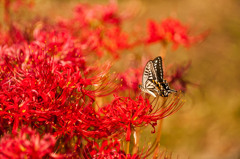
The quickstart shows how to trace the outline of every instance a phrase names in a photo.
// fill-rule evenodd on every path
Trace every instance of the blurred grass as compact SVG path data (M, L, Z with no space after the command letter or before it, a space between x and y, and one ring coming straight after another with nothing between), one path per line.
M199 32L210 27L211 31L210 36L202 43L188 50L180 48L176 51L168 50L166 61L167 64L172 62L179 63L192 58L192 66L187 77L191 81L200 83L201 87L197 89L190 87L189 92L185 97L188 101L181 110L175 114L164 120L163 127L161 146L173 152L173 157L179 156L179 158L212 159L240 159L240 129L239 125L240 121L240 76L239 72L240 64L240 16L239 12L240 8L240 2L236 0L221 1L205 0L200 1L182 0L171 0L165 1L151 0L147 1L145 0L139 1L135 0L140 7L139 12L135 19L127 24L126 28L139 24L146 26L147 18L158 20L170 16L174 16L185 22L193 25ZM54 18L62 16L67 17L71 16L73 7L77 2L88 2L90 1L64 0L52 0L50 1L36 0L35 8L31 9L31 11L21 10L15 18L20 19L27 14L26 18L32 19L36 15L43 17ZM155 134L149 135L153 129L149 127L149 129L144 129L141 137L142 141L147 142L154 139ZM149 48L152 57L158 56L160 47L157 44ZM137 48L128 52L144 56L145 52L141 48ZM126 0L118 1L121 9L130 2ZM105 3L109 1L102 1L98 0L90 3ZM116 68L126 59L124 59L116 64ZM127 58L132 55L127 54L123 57ZM120 66L117 71L121 71ZM2 10L1 12L1 21L2 19ZM129 66L132 64L130 60Z

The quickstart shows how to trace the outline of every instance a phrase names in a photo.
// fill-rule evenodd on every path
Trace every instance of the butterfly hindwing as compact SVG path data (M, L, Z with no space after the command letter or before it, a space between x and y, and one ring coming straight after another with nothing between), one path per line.
M150 61L152 60L148 61L144 69L143 75L142 78L142 85L145 86L146 86L147 79L148 80L153 80L151 79L156 80L157 78L157 76L155 71L154 68L152 61Z

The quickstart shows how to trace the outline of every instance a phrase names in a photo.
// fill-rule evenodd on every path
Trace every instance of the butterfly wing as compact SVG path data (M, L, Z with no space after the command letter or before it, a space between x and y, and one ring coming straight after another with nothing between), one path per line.
M155 72L152 60L148 61L144 69L143 75L142 78L142 84L146 89L146 82L149 80L156 80L157 78L156 72Z
M154 69L156 73L156 77L158 82L163 82L163 73L162 62L162 58L159 56L157 57L153 60L152 61Z
M170 88L167 82L163 78L163 74L162 59L159 55L158 57L157 57L153 60L152 61L154 69L155 70L157 79L154 83L155 85L156 83L156 89L155 89L157 93L161 96L168 97L169 94L173 92L177 92L175 90L171 89Z
M159 94L161 96L168 97L169 94L176 91L169 88L168 83L163 78L162 57L161 59L160 55L159 57L157 57L153 60L148 61L144 69L142 80L142 86L140 87L143 92L148 93L155 97L156 97L155 93Z

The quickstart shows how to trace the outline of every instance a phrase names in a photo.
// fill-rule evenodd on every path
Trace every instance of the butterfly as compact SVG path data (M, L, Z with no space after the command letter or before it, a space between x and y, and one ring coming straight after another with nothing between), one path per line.
M153 60L148 61L144 69L143 75L142 78L142 85L139 85L139 87L141 90L141 91L149 94L155 97L156 97L156 93L161 96L166 97L168 97L169 94L173 92L177 92L169 87L168 83L163 78L162 57L161 59L160 55Z

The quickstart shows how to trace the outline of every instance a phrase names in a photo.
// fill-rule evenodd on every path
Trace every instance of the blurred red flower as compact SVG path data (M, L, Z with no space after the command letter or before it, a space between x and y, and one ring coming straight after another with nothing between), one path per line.
M118 5L113 1L109 1L111 2L107 5L96 5L82 4L78 4L75 8L75 19L79 21L81 25L81 26L92 25L101 24L99 23L108 24L119 25L122 21L122 17L119 15L118 10Z
M185 79L186 75L188 70L191 65L191 60L184 65L179 65L181 64L175 65L169 65L167 68L166 78L168 82L175 90L185 92L187 91L187 87L190 85L198 86L198 84L191 82Z
M176 49L177 49L179 45L183 45L185 47L190 47L192 43L193 44L204 40L209 33L209 30L205 31L202 33L196 36L191 36L189 33L189 27L185 24L181 23L179 20L171 18L167 18L159 23L153 20L150 20L148 23L148 36L146 40L146 43L160 42L164 42L164 43L168 42L172 42L173 44L173 48Z
M131 68L130 68L122 73L119 73L118 77L122 80L122 86L118 91L132 90L136 93L140 92L139 91L139 87L138 86L141 80L140 77L141 79L142 73L142 67L138 68L135 69Z

